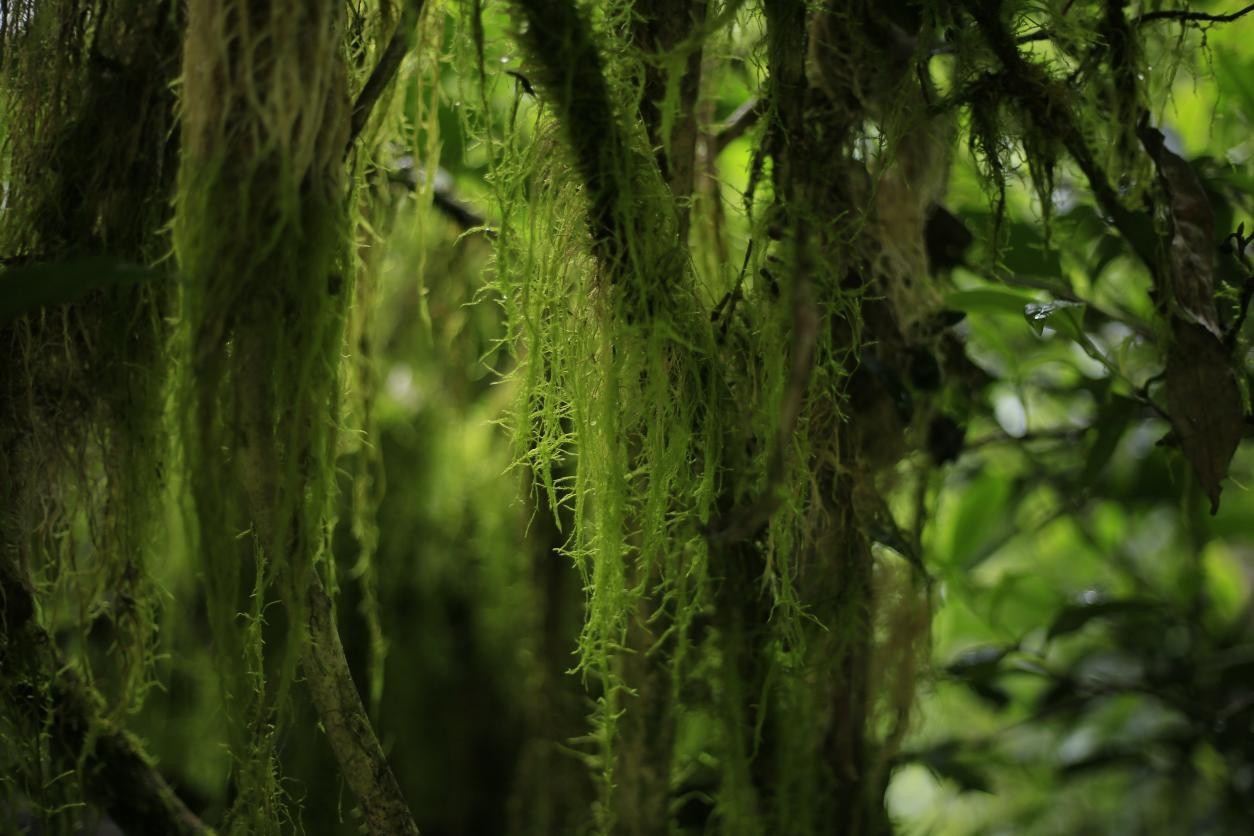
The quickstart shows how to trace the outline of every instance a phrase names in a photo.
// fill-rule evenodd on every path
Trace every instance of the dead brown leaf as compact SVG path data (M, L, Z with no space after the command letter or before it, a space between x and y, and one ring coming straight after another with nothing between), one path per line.
M1197 323L1222 340L1214 298L1214 256L1217 245L1215 239L1214 214L1202 185L1191 165L1166 147L1162 133L1146 125L1138 130L1142 143L1157 167L1161 186L1169 201L1168 210L1171 238L1165 266L1170 285L1169 307L1186 319Z
M1173 343L1169 351L1166 368L1166 389L1168 409L1182 450L1210 501L1212 515L1218 510L1222 479L1226 477L1229 463L1242 437L1244 417L1242 399L1237 379L1228 361L1228 355L1220 339L1202 325L1173 317Z

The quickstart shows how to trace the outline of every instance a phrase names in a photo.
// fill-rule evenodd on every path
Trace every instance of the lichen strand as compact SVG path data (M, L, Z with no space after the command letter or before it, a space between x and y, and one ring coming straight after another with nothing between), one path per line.
M278 832L284 813L274 744L286 697L305 640L308 591L323 551L334 474L339 354L345 310L352 293L343 162L349 111L341 5L330 0L290 5L248 0L188 3L182 101L183 152L174 225L175 251L186 281L185 304L190 356L184 419L190 489L217 653L221 659L237 792L228 830L253 833Z
M29 635L57 636L57 643L31 652L32 665L22 676L6 677L1 713L11 721L0 735L0 792L32 806L50 827L74 826L83 797L107 807L89 781L45 780L81 767L97 721L114 727L139 707L153 679L158 602L149 575L169 459L164 424L168 370L165 365L171 285L158 281L135 287L97 290L75 303L31 311L0 326L0 474L0 559L13 582L31 590L34 613ZM0 257L7 266L97 257L151 266L165 253L169 195L173 184L171 84L178 73L178 4L156 0L7 3L2 30L5 207L0 224ZM54 694L67 675L74 680L75 702L60 707L57 724L33 722L32 706ZM81 732L67 740L64 722ZM17 634L0 635L0 641L19 642Z

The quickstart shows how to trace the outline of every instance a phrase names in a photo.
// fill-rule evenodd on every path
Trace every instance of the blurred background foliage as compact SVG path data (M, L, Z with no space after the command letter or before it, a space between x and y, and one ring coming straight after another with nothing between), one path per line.
M1145 403L1160 398L1162 368L1149 346L1151 299L1144 270L1104 225L1096 208L1063 177L1047 239L1034 199L1022 188L1011 196L1006 241L996 256L974 255L973 263L995 264L996 283L959 267L949 305L969 312L962 327L969 353L994 379L972 406L964 454L945 471L927 541L925 563L939 580L933 626L934 676L921 698L922 718L889 792L889 806L908 833L1240 833L1250 828L1254 797L1254 452L1248 424L1214 517L1161 415ZM1254 199L1251 174L1254 60L1246 26L1206 30L1174 63L1147 67L1163 90L1156 116L1171 148L1193 164L1215 212L1218 237L1250 222ZM987 203L965 159L954 168L948 205L980 235ZM1075 323L1038 332L1024 322L1023 304L1075 301ZM1251 367L1247 325L1241 350L1248 400ZM1229 245L1221 268L1240 272Z
M946 280L947 307L966 315L954 328L977 367L967 391L946 394L961 437L934 441L957 455L917 493L908 478L893 501L909 514L920 499L936 510L923 533L923 564L933 579L932 664L918 696L920 711L888 789L888 810L902 833L1248 833L1254 800L1254 444L1241 443L1214 517L1160 413L1162 365L1148 338L1154 328L1146 271L1107 226L1075 171L1060 170L1048 225L1023 170L1011 178L1005 220L996 236L985 188L965 148L956 156L946 205L976 239ZM371 388L371 415L356 415L341 463L345 484L335 542L343 639L397 776L427 835L578 832L594 793L578 742L593 707L572 669L584 598L555 516L522 467L508 426L511 357L493 284L491 143L511 126L525 133L537 110L505 16L493 3L485 11L487 58L484 89L469 72L467 19L429 14L419 58L408 58L394 107L399 139L389 140L361 185L362 259L373 279L369 362L348 385ZM1254 49L1249 19L1205 29L1164 26L1164 41L1184 40L1174 59L1145 68L1163 94L1154 115L1172 149L1193 163L1215 208L1217 234L1254 224ZM163 772L210 822L229 798L206 615L190 609L162 622L157 682L137 720ZM292 731L282 743L289 790L309 833L354 832L356 825L330 753L319 737ZM747 15L712 55L702 119L717 126L756 95L762 83L760 23ZM717 157L717 183L695 199L720 199L727 245L696 247L698 273L716 274L742 258L750 231L741 206L756 136L751 130ZM171 502L169 558L156 571L167 603L199 600ZM372 500L352 485L365 483L379 500L372 520L359 517ZM299 705L294 730L313 725L312 709ZM364 542L378 549L371 569L358 560ZM943 89L948 65L940 55L932 69ZM1251 369L1248 323L1239 344ZM1053 304L1033 319L1024 308Z

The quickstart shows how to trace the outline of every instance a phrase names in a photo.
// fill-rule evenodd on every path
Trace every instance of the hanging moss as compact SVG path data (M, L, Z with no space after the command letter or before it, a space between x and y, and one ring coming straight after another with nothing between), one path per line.
M222 668L236 792L226 827L233 832L279 832L287 817L277 752L298 665L328 741L368 826L379 833L417 833L417 828L377 741L351 675L336 623L334 562L325 558L331 530L342 382L340 364L346 313L354 296L344 161L399 62L422 4L403 16L353 105L349 104L343 9L331 0L294 9L265 2L206 2L189 5L182 105L183 152L174 225L175 251L186 279L185 308L189 359L183 428L199 552L205 564L209 616Z
M849 373L865 340L895 347L937 299L910 274L924 264L923 217L944 176L916 183L946 152L946 142L932 142L917 82L904 70L886 86L869 65L882 48L851 53L827 42L821 54L866 61L827 73L827 83L847 89L817 98L806 76L808 14L803 3L767 3L770 115L763 146L772 163L774 206L758 228L743 272L767 277L751 284L728 270L723 305L699 292L689 267L662 271L657 255L623 256L637 246L669 247L672 237L644 237L640 218L671 218L682 195L649 185L660 180L659 164L639 151L633 113L657 108L637 98L635 59L613 26L598 27L574 5L527 3L525 36L553 111L551 128L497 160L497 178L521 177L529 197L526 217L503 228L497 261L507 313L522 344L518 425L528 442L524 455L541 473L570 457L577 463L573 483L546 485L575 510L569 552L583 571L589 599L581 662L599 696L592 737L603 786L597 826L604 832L650 832L663 818L688 817L704 806L726 833L817 832L836 820L869 831L883 777L868 785L851 777L865 771L885 776L888 756L872 749L869 724L882 711L895 717L891 740L899 741L911 699L904 685L881 707L872 698L871 660L879 628L898 651L873 680L909 682L919 653L920 618L879 618L872 597L874 562L856 494L875 472L846 428ZM858 174L845 136L858 112L887 132L880 170ZM871 334L862 323L862 298L886 294ZM556 130L567 140L571 167L551 152ZM915 91L911 110L892 98L899 85ZM888 598L894 606L919 600L918 590ZM881 22L861 34L869 42L889 29ZM825 32L843 31L836 19L822 18ZM901 137L923 132L918 150Z
M354 289L346 255L347 233L343 156L349 133L347 78L342 51L342 10L333 1L289 7L242 1L189 3L182 100L183 155L174 228L175 250L186 282L185 307L191 363L186 380L184 431L200 555L204 559L210 616L219 655L236 769L236 799L228 830L277 833L284 817L275 746L280 714L305 639L306 595L323 552L329 499L333 488L338 365L344 314ZM281 612L269 609L275 598L284 604Z

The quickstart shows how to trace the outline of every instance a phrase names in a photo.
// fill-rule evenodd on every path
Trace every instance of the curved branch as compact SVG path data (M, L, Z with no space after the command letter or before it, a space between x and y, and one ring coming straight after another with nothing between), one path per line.
M1174 21L1184 23L1227 23L1234 22L1254 11L1254 3L1235 12L1219 15L1182 9L1176 10L1163 10L1141 14L1131 20L1131 24L1138 25L1167 21ZM1020 45L1051 40L1056 34L1046 27L1015 37L1015 43ZM928 53L930 57L952 54L955 50L954 45L946 43L932 48Z
M311 579L307 605L309 639L304 651L302 662L310 695L340 766L342 776L361 806L367 827L377 836L418 836L419 830L374 732L359 694L354 684L334 618L332 603L317 576Z
M609 284L616 286L612 299L619 315L630 322L651 318L660 311L671 307L677 287L673 278L684 275L680 212L653 156L633 137L629 123L615 112L614 100L606 76L601 52L578 4L570 0L515 0L528 26L521 37L537 70L533 79L554 108L588 198L587 224L591 237L591 250ZM639 247L641 241L659 242L661 246Z
M494 238L498 232L489 225L488 220L481 212L464 201L458 194L453 184L453 176L443 168L437 168L430 187L433 207L455 223L463 232L482 231L488 238ZM415 192L424 184L426 173L409 154L400 159L396 168L387 175L389 180L410 192Z
M742 136L752 128L766 111L767 107L765 100L754 97L750 97L738 107L726 120L713 137L713 152L716 157L732 142Z
M995 0L976 0L967 5L992 50L1003 66L1002 79L1022 112L1040 131L1053 137L1065 148L1087 179L1098 204L1153 275L1157 276L1158 265L1152 248L1144 242L1141 219L1125 206L1090 148L1073 113L1062 103L1038 67L1027 60L1018 50L1015 39L1000 18L1000 3Z

